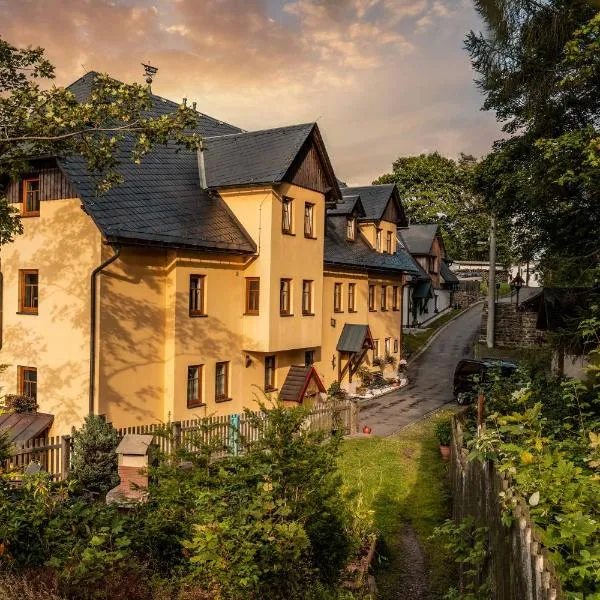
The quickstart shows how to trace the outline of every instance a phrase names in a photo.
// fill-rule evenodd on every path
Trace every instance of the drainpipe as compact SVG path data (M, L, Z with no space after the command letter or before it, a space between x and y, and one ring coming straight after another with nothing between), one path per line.
M94 415L95 378L96 338L96 328L97 312L96 308L97 298L97 277L101 271L111 264L120 256L121 248L117 247L115 253L95 268L91 274L91 293L90 316L90 369L89 392L89 414Z

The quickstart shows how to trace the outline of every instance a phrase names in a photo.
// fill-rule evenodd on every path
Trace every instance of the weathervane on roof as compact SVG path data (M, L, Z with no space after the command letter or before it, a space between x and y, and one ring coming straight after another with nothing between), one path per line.
M151 85L153 81L153 77L157 74L158 68L158 67L151 66L150 64L141 63L144 68L145 73L143 74L146 78L146 82L149 86Z

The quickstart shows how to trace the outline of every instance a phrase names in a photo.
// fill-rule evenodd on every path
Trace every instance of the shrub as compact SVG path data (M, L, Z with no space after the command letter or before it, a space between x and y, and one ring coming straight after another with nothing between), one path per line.
M8 432L4 430L0 430L0 468L2 463L10 457L12 452L12 444L9 439Z
M336 381L332 382L327 391L327 399L337 401L346 399L348 395L346 391L342 388L340 383Z
M444 419L445 420L438 421L435 426L435 436L441 446L449 446L451 442L452 436L452 426L450 420Z
M360 367L357 372L357 373L361 380L362 385L366 388L369 388L373 383L374 378L374 374L366 367Z
M71 467L69 475L71 479L75 481L80 489L94 493L103 494L119 484L117 469L117 456L115 451L118 444L118 439L116 430L99 416L89 415L81 429L72 431L73 450Z
M4 399L4 407L6 411L11 411L17 413L22 413L35 412L38 407L36 399L29 396L13 394L7 394Z

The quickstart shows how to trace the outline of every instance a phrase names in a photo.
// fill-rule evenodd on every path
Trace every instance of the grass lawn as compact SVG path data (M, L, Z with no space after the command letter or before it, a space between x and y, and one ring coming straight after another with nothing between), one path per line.
M408 358L414 355L431 337L436 331L451 319L461 312L461 310L452 309L450 312L440 317L423 331L415 334L403 334L403 341L404 357Z
M401 532L405 524L411 525L416 531L428 560L432 598L440 597L453 583L454 574L449 561L438 544L428 541L435 527L450 516L450 502L448 486L448 465L441 460L438 446L433 434L436 421L449 416L453 411L443 411L389 438L360 438L344 441L341 468L347 486L361 494L364 502L374 511L375 523L381 538L381 558L375 574L379 591L378 600L393 600L405 598L401 586L401 576L404 568Z

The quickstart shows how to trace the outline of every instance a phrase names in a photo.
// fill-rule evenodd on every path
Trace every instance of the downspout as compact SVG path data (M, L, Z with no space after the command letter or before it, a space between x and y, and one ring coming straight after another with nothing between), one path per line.
M115 253L95 268L91 274L91 293L90 316L90 369L89 392L89 414L94 415L95 378L96 340L96 330L97 312L96 308L97 300L97 277L101 271L111 264L120 256L121 248L117 247Z

